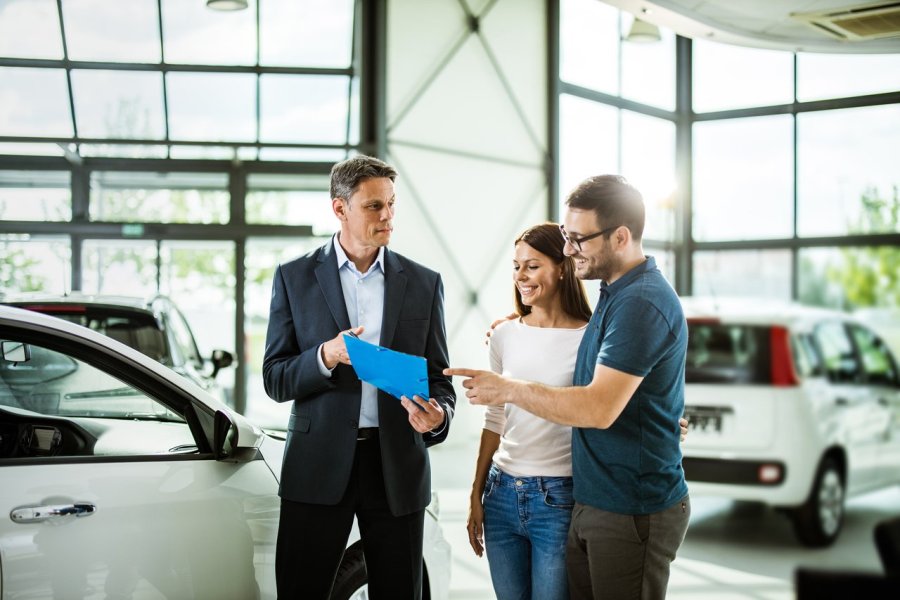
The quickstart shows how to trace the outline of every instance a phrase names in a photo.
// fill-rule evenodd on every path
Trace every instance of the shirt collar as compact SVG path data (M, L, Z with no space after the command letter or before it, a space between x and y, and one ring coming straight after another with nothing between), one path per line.
M337 265L339 270L345 266L345 265L353 271L359 273L354 263L349 258L339 242L339 233L335 233L332 239L337 261ZM384 271L383 264L385 247L381 246L374 262L366 273L367 274L373 271L376 267L383 272Z
M656 262L654 257L650 256L645 256L645 260L631 269L613 283L608 285L605 281L601 281L600 288L601 294L613 294L625 287L645 272L656 269Z

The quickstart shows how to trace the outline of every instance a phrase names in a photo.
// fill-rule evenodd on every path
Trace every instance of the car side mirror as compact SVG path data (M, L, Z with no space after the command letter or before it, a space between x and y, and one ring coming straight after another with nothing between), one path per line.
M211 360L213 367L211 378L215 378L220 370L228 367L232 365L234 360L233 354L225 350L217 349L212 352Z
M222 411L217 411L214 418L214 432L213 449L216 460L222 460L231 457L234 453L237 447L239 434L237 427L231 419L228 414Z
M15 363L19 363L28 362L31 358L30 345L21 342L11 341L2 341L0 344L0 356L5 361Z

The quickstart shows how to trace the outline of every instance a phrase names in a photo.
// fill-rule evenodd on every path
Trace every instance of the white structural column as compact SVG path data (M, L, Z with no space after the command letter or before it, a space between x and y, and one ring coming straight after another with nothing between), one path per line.
M547 220L548 193L547 176L547 33L545 0L389 0L387 7L387 127L388 159L399 168L397 217L392 247L441 272L445 283L447 324L451 361L455 366L487 367L484 333L492 320L513 310L512 241L525 227ZM470 435L480 433L480 413L461 400L457 423Z

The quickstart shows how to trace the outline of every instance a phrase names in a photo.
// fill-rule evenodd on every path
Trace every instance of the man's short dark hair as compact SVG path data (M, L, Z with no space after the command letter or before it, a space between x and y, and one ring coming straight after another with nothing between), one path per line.
M599 228L605 228L623 225L629 229L634 240L638 241L642 239L645 222L645 210L642 194L623 177L618 175L601 175L588 178L578 185L569 195L565 204L571 208L594 211Z
M330 183L330 190L331 198L342 198L349 201L351 196L361 182L366 179L387 177L393 182L397 175L397 171L390 165L374 157L363 155L359 155L335 164L331 170Z

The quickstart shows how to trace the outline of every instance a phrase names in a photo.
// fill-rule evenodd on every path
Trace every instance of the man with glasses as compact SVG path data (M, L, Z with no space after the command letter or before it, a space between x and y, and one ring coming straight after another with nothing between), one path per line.
M487 405L513 404L545 419L573 427L573 471L575 504L566 551L571 598L665 598L671 564L686 532L691 509L681 464L679 419L684 409L684 369L687 344L687 326L677 295L659 271L653 258L644 255L641 242L646 217L641 194L620 176L606 175L586 179L569 195L562 233L566 242L564 252L573 258L579 279L600 279L600 297L579 348L572 387L555 387L509 379L485 370L447 369L444 374L470 377L462 383L472 404Z

